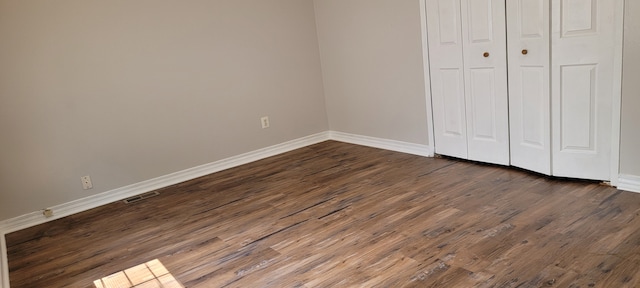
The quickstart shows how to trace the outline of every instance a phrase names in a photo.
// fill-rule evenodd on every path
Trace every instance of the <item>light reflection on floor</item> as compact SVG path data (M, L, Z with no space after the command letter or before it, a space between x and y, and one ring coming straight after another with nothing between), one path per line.
M138 288L184 288L171 274L157 258L153 260L113 274L94 281L95 288L129 288L133 287Z

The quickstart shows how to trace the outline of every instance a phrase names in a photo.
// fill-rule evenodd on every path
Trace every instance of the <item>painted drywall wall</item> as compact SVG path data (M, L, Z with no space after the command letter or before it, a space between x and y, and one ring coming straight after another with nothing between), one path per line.
M640 129L637 127L640 122L640 87L640 54L640 19L635 15L640 15L640 2L632 0L627 0L625 4L624 37L623 68L622 103L622 110L620 160L620 174L640 176Z
M328 130L313 4L312 0L229 0L223 1L115 0L111 1L43 0L18 1L0 0L0 184L0 220L9 218L167 174L301 137ZM82 190L80 179L84 174L92 177L94 189ZM260 116L270 116L271 128L261 129Z
M420 144L429 144L422 56L420 9L418 0L314 0L328 116L331 130Z

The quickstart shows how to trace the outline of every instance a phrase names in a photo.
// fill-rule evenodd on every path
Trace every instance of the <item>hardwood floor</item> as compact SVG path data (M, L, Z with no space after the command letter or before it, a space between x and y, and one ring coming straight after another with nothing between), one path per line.
M602 287L640 287L640 196L590 182L553 179L514 169L447 159L428 158L329 141L162 189L159 196L130 204L119 202L7 235L11 287L94 287L92 281L157 258L184 287Z

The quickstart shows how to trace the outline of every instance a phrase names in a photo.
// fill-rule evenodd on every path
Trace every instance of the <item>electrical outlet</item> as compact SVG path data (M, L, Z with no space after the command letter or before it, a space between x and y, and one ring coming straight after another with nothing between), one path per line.
M43 215L47 218L53 217L53 210L51 209L43 209Z
M270 125L268 116L265 116L261 118L261 124L263 129L268 128L269 128Z
M92 182L90 176L85 176L81 177L82 186L84 190L92 189L93 187Z

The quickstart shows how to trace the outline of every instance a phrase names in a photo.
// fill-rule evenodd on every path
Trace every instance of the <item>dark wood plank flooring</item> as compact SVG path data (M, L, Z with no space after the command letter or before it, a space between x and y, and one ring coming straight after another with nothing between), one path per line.
M94 280L153 259L159 259L176 278L187 287L594 287L640 287L640 196L590 182L553 179L514 169L447 159L427 158L331 141L322 143L162 189L159 196L131 204L115 203L7 235L11 287L93 287Z

